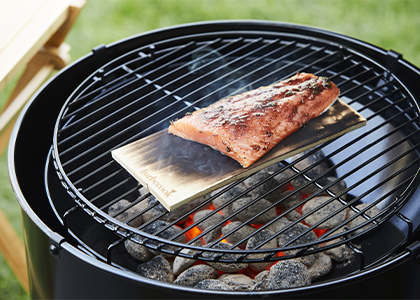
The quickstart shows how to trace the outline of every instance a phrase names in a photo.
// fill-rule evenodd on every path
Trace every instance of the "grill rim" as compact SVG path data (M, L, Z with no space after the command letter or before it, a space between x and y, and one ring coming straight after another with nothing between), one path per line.
M34 182L24 176L21 164L17 162L22 159L27 160L27 158L22 156L21 149L22 147L21 136L27 137L27 127L30 127L29 121L40 116L33 116L33 110L40 110L35 108L40 101L46 102L44 94L53 89L52 86L56 85L60 80L63 85L62 78L73 77L67 69L79 69L83 74L83 70L73 63L57 74L54 78L49 80L29 101L19 116L12 133L8 150L8 167L11 183L17 199L22 208L25 219L31 221L49 238L56 232L56 228L50 224L44 222L47 220L40 218L39 212L37 215L37 206L32 204L34 199L26 187ZM126 272L119 273L115 269L106 264L99 263L93 258L80 251L68 242L70 241L64 241L62 247L64 256L67 256L67 249L69 249L70 255L85 258L91 263L93 268L98 268L101 266L105 269L109 270L112 274L119 275L125 278L131 279ZM404 264L410 257L409 250L405 249L403 252L386 264L374 268L381 272L386 272L385 267L393 267ZM366 270L356 275L349 275L347 280L336 280L331 283L344 283L340 286L340 290L350 284L350 280L354 278L360 281L365 278L378 273L374 270ZM95 63L95 59L89 54L78 61ZM162 283L158 287L168 287L172 289L179 288ZM420 74L418 70L413 69L413 73ZM141 278L140 281L149 281L145 278ZM192 289L188 289L188 292L196 292ZM260 293L266 295L269 291ZM409 63L401 62L400 63L407 64L412 67ZM48 154L42 153L43 158ZM213 291L206 291L207 295ZM329 286L332 284L327 284L321 286ZM151 282L155 286L157 282ZM139 280L138 275L135 279ZM364 298L367 294L363 293ZM46 148L51 147L48 144ZM314 283L311 287L315 287ZM282 291L278 291L277 294Z
M92 214L94 215L99 211L95 210L96 206L92 205L90 201L85 198L79 191L73 189L72 186L75 188L70 180L67 176L63 176L66 174L59 162L58 168L65 181L72 189L72 191L67 190L71 197L75 199L81 199L89 208L93 210ZM118 221L108 215L107 213L100 211L99 213L103 219L103 223L113 223L109 226L117 225L117 227L125 229L132 230L132 227ZM150 235L142 231L134 233L142 235L149 239L158 241L159 242L167 242L167 240L162 240L154 235ZM389 73L394 79L399 80L382 65L378 64L376 60L366 57L367 60L371 63L373 63L383 70ZM172 242L171 245L179 246L184 248L188 248L195 249L195 247L183 243L179 244L175 242ZM251 253L255 253L264 252L262 253L272 252L272 250L279 250L277 249L263 249L265 250L250 252ZM293 25L289 28L299 28L300 30L299 35L302 35L301 30L307 28L302 26ZM330 33L323 30L319 30L315 29L314 31L320 33L328 34ZM405 84L400 83L402 87L404 87L407 93L412 94L407 89ZM191 25L193 26L199 24L205 24L206 26L210 23L205 22L203 23L195 23ZM414 182L417 177L415 177L408 186L411 187L414 183ZM240 252L232 250L232 253L244 253L242 249ZM54 152L57 148L56 142L54 139ZM212 252L216 249L206 249L206 251ZM239 24L241 27L245 25L239 21ZM359 56L365 55L356 51ZM418 110L418 105L416 101L414 101L415 105L416 105ZM319 42L319 39L315 38L313 39ZM63 105L63 110L64 110L66 105ZM54 159L59 159L57 155ZM205 31L208 31L208 28L205 28ZM407 196L407 200L411 197ZM199 248L200 250L204 250L203 248ZM222 253L226 253L225 249ZM174 27L179 29L179 26ZM161 33L161 30L156 31ZM412 97L413 101L416 98ZM269 22L272 26L274 24ZM344 242L340 244L347 243L348 242ZM280 25L277 22L276 25ZM119 57L115 58L119 60ZM113 62L109 62L110 65ZM86 78L86 82L87 80L90 78ZM86 211L90 211L84 208ZM306 34L304 37L307 38ZM69 99L72 97L70 95ZM415 191L410 191L413 193ZM257 24L252 22L250 23ZM214 252L218 252L217 250ZM61 117L61 111L60 114Z

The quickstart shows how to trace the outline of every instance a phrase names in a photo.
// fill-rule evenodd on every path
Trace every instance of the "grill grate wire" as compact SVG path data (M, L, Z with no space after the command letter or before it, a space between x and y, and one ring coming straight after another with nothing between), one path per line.
M67 188L83 209L123 237L108 246L109 252L124 240L129 239L166 253L179 255L189 258L212 259L201 256L205 252L215 252L219 254L216 260L228 262L258 262L262 259L247 258L248 254L265 253L264 261L271 261L310 254L350 242L363 234L355 232L362 228L371 231L395 214L395 210L403 204L404 198L393 196L411 185L415 177L411 169L418 169L419 161L417 154L419 144L411 144L417 136L418 112L405 92L404 87L398 85L388 73L373 63L340 46L334 45L317 45L313 42L300 43L295 40L254 38L217 39L204 42L191 41L184 45L167 49L161 45L133 51L100 69L75 92L69 100L58 123L55 147L55 159L59 166L58 170L74 185ZM142 187L133 178L124 176L124 171L111 158L109 151L161 129L171 119L181 116L192 109L206 105L211 97L218 100L221 94L227 95L272 83L301 71L305 71L329 77L342 90L341 97L348 99L348 105L358 104L360 113L369 112L368 123L379 118L383 118L372 127L363 131L355 138L345 143L339 138L322 144L291 163L283 162L281 168L264 180L256 183L199 221L203 222L240 198L286 170L292 170L295 174L285 182L257 197L247 205L204 231L186 244L175 243L176 238L192 229L197 223L192 224L167 241L156 235L182 220L184 215L152 235L142 232L143 228L165 216L165 211L136 228L129 227L130 222L158 205L152 205L122 223L113 218L151 196L147 194L138 196L123 210L110 217L105 212L111 205L135 193ZM243 240L236 243L228 251L211 248L223 239L222 236L210 243L208 248L193 246L194 242L268 195L298 177L305 178L305 183L294 190L288 196L298 193L313 183L319 188L314 194L308 196L299 206L325 191L332 197L324 206L337 199L344 204L342 210L349 208L356 212L354 216L320 236L315 243L290 245L326 219L320 221L279 249L259 249L270 240L264 241L252 251L234 250ZM349 177L406 143L410 144L410 148L389 160L382 166L372 171L337 194L329 190L333 185ZM334 181L326 185L317 182L329 173L336 172L382 142L401 132L409 132L387 148L343 173ZM343 196L407 157L409 161L375 185L349 201L342 200ZM356 209L356 204L405 172L409 173L364 209ZM340 146L320 160L301 171L295 166L314 153L336 144ZM329 160L336 161L339 155L345 156L323 173L315 177L308 176L308 171ZM250 176L224 188L218 193L187 213L194 213L217 197L250 177ZM231 234L286 199L282 198L226 235ZM255 235L297 207L296 205L262 226L247 238ZM381 203L386 203L381 213L372 218L365 214L369 209ZM361 216L367 220L356 227L339 233L352 220ZM343 152L354 143L363 144L365 139L372 141L350 155ZM305 214L269 239L274 239L289 228L305 219ZM204 50L199 67L190 70L198 62L191 58L196 53ZM395 123L394 128L378 138L379 129ZM275 257L278 251L300 250L295 254ZM223 259L224 253L233 253L242 255L234 259ZM238 88L237 84L250 77L258 78ZM198 250L194 255L182 253L183 248ZM336 242L316 249L311 248L327 241ZM207 92L214 84L219 87ZM185 84L192 74L194 79ZM144 238L135 238L138 233ZM388 204L389 198L396 198ZM214 65L210 72L205 72Z

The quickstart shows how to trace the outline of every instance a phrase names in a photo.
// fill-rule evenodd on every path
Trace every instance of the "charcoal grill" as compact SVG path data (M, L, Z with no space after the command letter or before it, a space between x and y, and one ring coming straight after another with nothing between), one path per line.
M9 166L13 186L23 211L33 297L43 294L85 298L89 295L133 298L139 287L147 287L147 297L153 297L153 290L162 286L165 297L183 296L187 294L220 296L227 294L213 291L201 291L148 280L135 273L137 263L124 250L124 241L130 240L162 253L208 261L231 263L272 262L309 255L346 244L355 253L355 259L349 267L338 270L321 282L295 289L247 293L231 292L232 296L290 296L321 295L350 284L371 284L370 277L381 287L403 267L406 282L420 280L418 264L420 211L418 200L418 171L420 164L418 123L419 70L408 63L400 55L348 37L318 29L283 23L239 21L189 24L147 33L107 46L98 46L93 52L60 73L35 96L20 117L11 140ZM186 226L180 234L167 239L160 237L159 233L183 220L248 178L237 181L205 199L190 211L170 222L166 228L152 234L142 229L168 215L166 211L136 228L130 223L154 207L149 206L123 222L117 217L151 195L141 191L142 186L112 159L110 152L114 149L163 129L173 120L228 95L270 84L291 76L298 72L308 72L330 78L341 90L341 99L357 110L368 120L367 126L318 146L296 160L284 160L270 177L258 181L207 216L202 222L281 173L293 171L294 176L260 194L249 204L185 243L176 242L176 237L195 228L196 223ZM222 236L205 246L197 246L194 242L255 203L298 178L303 182L287 195L299 193L309 186L316 186L316 191L256 230L255 235L294 209L321 194L330 194L330 202L339 201L343 206L308 228L308 232L345 209L353 211L352 217L320 235L316 241L300 243L296 242L305 232L282 247L266 249L262 246L308 216L304 215L250 251L235 248L241 241L226 250L214 246L226 237ZM35 279L42 268L35 260L37 241L30 235L32 231L47 244L52 256L51 270L59 269L75 258L86 268L100 274L95 282L99 285L113 274L119 278L109 287L129 286L130 291L95 294L90 286L78 291L70 291L65 281L71 274L60 275L55 279ZM414 283L392 292L400 297L414 297L420 293ZM303 169L298 164L320 150L326 156ZM132 203L114 214L108 214L108 208L122 199L127 199ZM319 174L312 171L323 163L328 163L328 169ZM287 200L280 197L260 215ZM366 212L375 205L381 212L372 217ZM349 222L357 218L365 220L357 226L349 227ZM28 141L36 140L30 155L25 145ZM332 187L343 180L347 186L338 191ZM336 180L325 183L326 176L336 176ZM360 202L370 205L362 209L356 207ZM41 119L41 111L46 109L49 113ZM349 287L350 296L357 292ZM251 225L257 215L248 220ZM385 286L384 295L390 296Z

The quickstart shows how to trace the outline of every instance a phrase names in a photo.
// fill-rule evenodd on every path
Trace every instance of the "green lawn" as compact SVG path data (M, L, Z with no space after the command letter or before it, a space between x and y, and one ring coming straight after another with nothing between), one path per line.
M404 58L415 65L420 66L420 1L416 0L301 0L87 0L87 4L79 17L66 42L72 46L71 55L74 60L90 52L92 48L100 44L106 44L153 29L185 23L212 20L235 19L257 19L296 23L318 27L348 35L387 49L392 49L402 54ZM11 221L20 236L22 236L19 207L13 195L8 181L6 156L4 153L0 160L0 207ZM24 299L28 298L4 260L0 255L0 299ZM7 87L0 95L0 103L4 102L11 89Z

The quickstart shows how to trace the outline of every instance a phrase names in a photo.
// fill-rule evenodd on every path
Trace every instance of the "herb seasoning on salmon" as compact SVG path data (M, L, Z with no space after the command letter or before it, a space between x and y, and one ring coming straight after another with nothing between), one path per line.
M336 100L340 91L335 84L325 77L320 77L306 73L299 73L292 77L277 83L240 94L221 99L207 107L188 114L181 119L174 121L169 127L169 132L180 137L207 145L238 161L244 168L248 167L264 155L276 145L301 127L310 120L318 116L329 108Z

